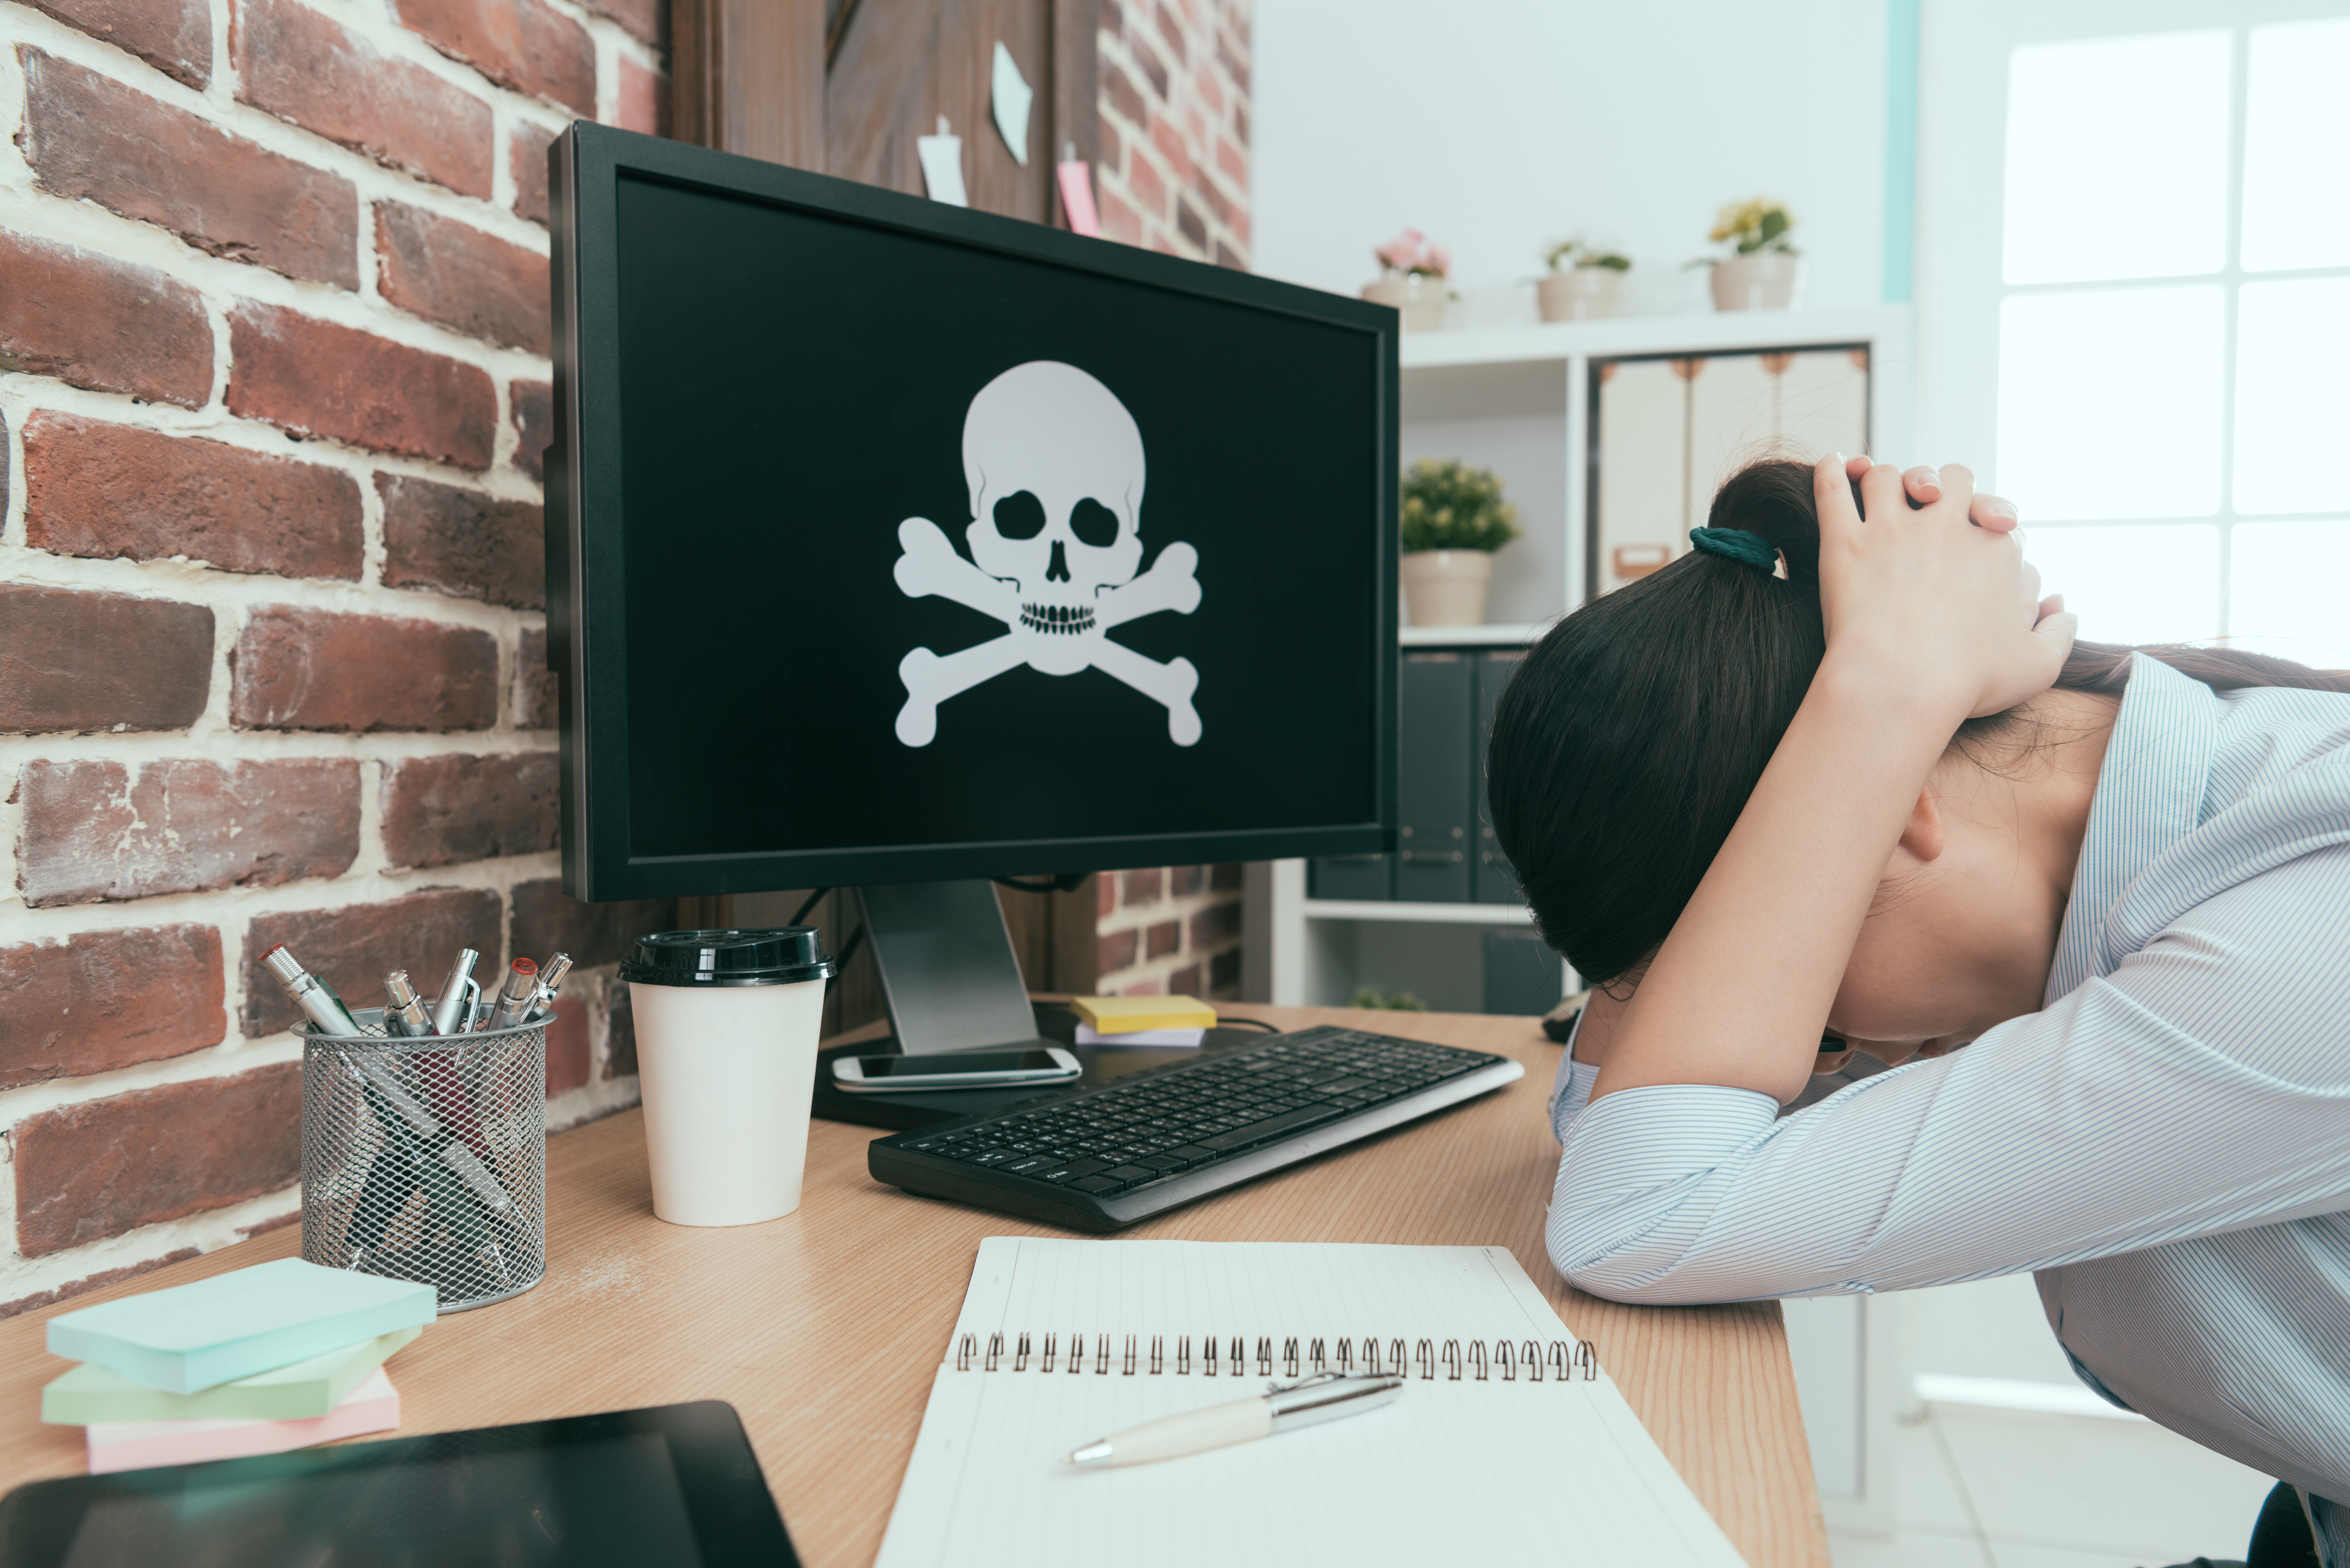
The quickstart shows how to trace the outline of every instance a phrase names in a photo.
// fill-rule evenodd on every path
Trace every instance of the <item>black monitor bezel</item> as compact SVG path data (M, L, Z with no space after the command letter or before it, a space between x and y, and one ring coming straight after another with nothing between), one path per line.
M555 439L546 456L548 653L558 684L563 883L571 897L593 901L1378 852L1393 847L1397 825L1399 315L1393 308L757 160L578 121L550 146ZM583 334L582 323L618 320L617 201L622 173L703 189L1363 332L1378 341L1378 527L1380 597L1374 695L1378 724L1377 819L1298 827L655 857L629 852L625 619L621 562L618 347L611 333ZM1269 757L1263 766L1307 760Z

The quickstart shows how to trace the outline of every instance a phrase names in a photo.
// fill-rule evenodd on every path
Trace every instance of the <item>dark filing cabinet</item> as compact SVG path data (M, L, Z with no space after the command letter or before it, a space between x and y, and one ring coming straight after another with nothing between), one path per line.
M1472 831L1471 898L1474 902L1514 905L1521 901L1519 885L1493 836L1484 767L1485 755L1501 692L1526 657L1524 650L1485 651L1475 658L1475 709L1478 721L1470 760L1474 781L1476 811Z

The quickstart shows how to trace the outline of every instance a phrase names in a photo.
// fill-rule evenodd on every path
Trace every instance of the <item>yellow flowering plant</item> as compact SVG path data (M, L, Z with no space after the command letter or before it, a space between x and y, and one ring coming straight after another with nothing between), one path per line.
M1502 481L1489 470L1471 466L1455 460L1423 459L1404 471L1399 512L1402 549L1407 553L1431 550L1497 551L1519 535L1515 508L1503 499Z
M1715 244L1731 244L1736 255L1762 253L1798 254L1789 237L1795 221L1784 203L1759 196L1748 201L1726 204L1718 211L1716 224L1708 236Z

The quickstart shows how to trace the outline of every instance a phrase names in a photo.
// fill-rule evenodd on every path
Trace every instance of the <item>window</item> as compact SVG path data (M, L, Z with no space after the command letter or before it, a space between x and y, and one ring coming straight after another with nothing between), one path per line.
M2350 668L2350 17L2023 43L2009 51L1997 337L1996 483L2024 508L2030 553L2049 589L2066 592L2089 639L2121 642L2214 639L2329 668Z

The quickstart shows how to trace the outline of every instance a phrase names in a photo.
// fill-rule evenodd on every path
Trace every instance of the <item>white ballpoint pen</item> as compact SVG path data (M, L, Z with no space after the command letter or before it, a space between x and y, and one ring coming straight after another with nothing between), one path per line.
M1170 1459L1261 1438L1299 1428L1376 1409L1394 1401L1403 1389L1405 1378L1390 1375L1351 1376L1325 1371L1290 1384L1272 1386L1264 1396L1239 1400L1155 1420L1110 1435L1070 1452L1065 1462L1080 1466L1118 1466Z

